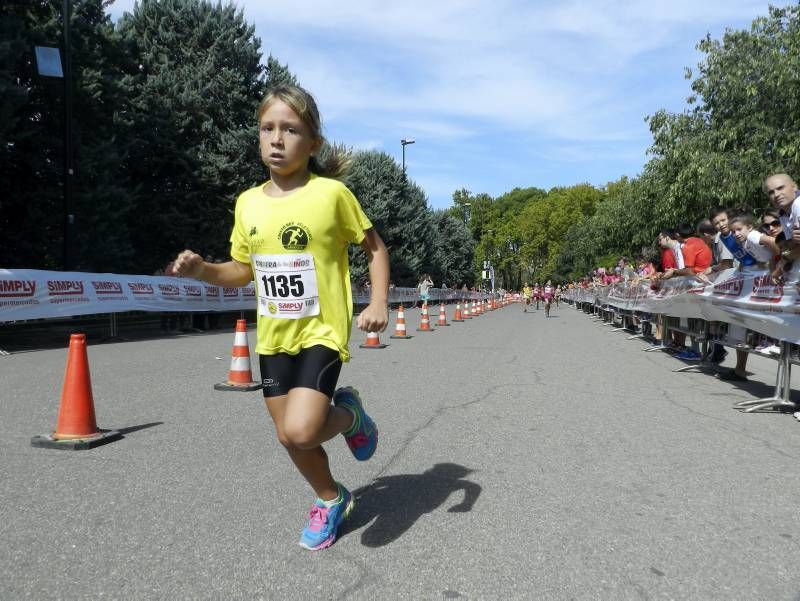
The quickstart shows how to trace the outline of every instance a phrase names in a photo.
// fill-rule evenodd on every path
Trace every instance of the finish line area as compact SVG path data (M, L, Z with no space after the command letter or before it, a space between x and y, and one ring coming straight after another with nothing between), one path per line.
M121 432L122 439L87 451L71 452L31 447L30 437L52 431L58 413L67 347L2 356L2 452L0 598L261 599L795 599L800 589L797 576L800 427L790 414L740 412L732 405L773 392L775 362L753 356L748 383L723 382L707 375L672 373L682 363L665 354L641 352L647 344L612 331L563 303L550 316L514 304L447 327L436 327L437 305L431 305L431 331L419 331L420 309L404 311L411 339L390 339L397 312L380 339L386 348L359 348L365 334L354 330L351 340L352 361L343 367L339 385L357 387L381 432L375 457L357 464L340 437L325 444L334 472L356 496L356 507L332 548L312 554L296 545L312 495L277 439L259 391L244 393L213 390L228 371L233 331L87 346L98 427Z

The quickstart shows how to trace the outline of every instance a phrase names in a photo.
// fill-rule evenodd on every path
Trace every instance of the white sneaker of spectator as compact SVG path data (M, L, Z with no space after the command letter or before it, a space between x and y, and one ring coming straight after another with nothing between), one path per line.
M773 354L777 355L780 354L781 350L779 346L773 344L763 349L761 352L765 354Z

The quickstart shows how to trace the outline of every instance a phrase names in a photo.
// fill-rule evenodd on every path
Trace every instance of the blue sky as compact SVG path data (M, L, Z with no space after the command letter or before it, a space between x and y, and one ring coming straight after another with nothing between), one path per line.
M768 2L741 0L524 1L520 0L406 0L401 1L236 0L261 40L265 59L270 53L286 65L317 98L327 139L361 149L375 149L389 153L401 162L401 138L414 138L417 143L406 147L407 175L424 189L433 208L450 207L455 189L498 196L516 187L534 186L546 189L586 182L601 186L622 176L637 176L646 162L651 138L644 117L662 108L680 112L690 91L683 68L694 68L702 56L694 48L707 33L719 39L726 28L747 29L754 18L768 14ZM133 0L118 0L108 9L114 18L133 7Z

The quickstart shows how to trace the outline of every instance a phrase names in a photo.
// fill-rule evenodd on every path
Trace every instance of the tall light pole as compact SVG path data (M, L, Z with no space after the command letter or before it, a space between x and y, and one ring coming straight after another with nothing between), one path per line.
M401 139L402 153L402 169L403 177L405 178L406 169L405 168L405 146L416 143L414 139L407 139L403 138L405 139Z
M490 243L493 248L492 239L493 229L486 229L487 234L486 241L484 248L485 261L484 259L484 279L486 282L487 291L493 291L493 267L491 261L489 249Z
M64 68L64 148L63 175L64 215L63 266L65 271L69 271L75 268L74 248L75 244L75 217L72 199L73 161L72 114L71 49L70 35L71 5L70 0L63 0L62 16L63 22Z

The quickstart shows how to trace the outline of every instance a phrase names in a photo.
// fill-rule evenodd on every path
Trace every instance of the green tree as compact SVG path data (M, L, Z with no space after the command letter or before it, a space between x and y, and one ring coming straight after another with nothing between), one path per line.
M432 219L436 235L434 239L433 266L429 271L437 284L443 280L450 288L466 284L473 284L473 268L474 242L462 218L453 216L448 210L439 210L433 212Z
M136 183L137 209L131 228L137 253L137 269L147 272L160 266L179 249L187 247L219 257L227 256L233 206L237 194L268 177L258 155L255 110L265 91L265 68L261 65L260 40L254 36L254 27L246 22L242 12L232 4L223 5L193 0L142 0L119 21L119 31L135 56L127 76L128 100L121 118L133 142L124 164L128 180ZM274 60L271 67L276 71L283 70Z
M693 94L687 101L687 108L681 114L660 110L647 118L654 141L650 149L651 157L640 177L629 181L624 178L608 185L604 201L598 205L597 212L569 229L559 261L560 271L580 275L597 266L597 262L610 256L636 255L651 247L658 231L682 222L696 223L716 205L756 208L766 205L761 185L767 174L783 171L797 175L800 164L800 80L800 6L796 4L785 8L770 7L768 15L754 20L749 30L727 30L719 41L708 36L697 45L704 56L691 83ZM687 69L686 78L692 80L693 72Z
M292 74L287 65L282 65L277 59L270 55L267 60L265 72L266 78L265 85L265 89L269 89L281 86L293 86L298 85L296 77Z
M63 265L63 160L64 102L63 79L39 77L33 53L34 46L62 46L62 18L60 2L13 3L0 20L0 123L0 179L3 183L3 196L0 200L0 226L6 234L0 240L0 264L31 268L58 269ZM119 165L126 148L115 136L115 108L123 102L123 90L115 69L120 50L119 42L101 0L74 0L72 4L70 27L71 31L72 85L74 103L73 140L74 155L73 208L75 216L77 264L83 269L111 270L120 259L124 262L133 255L126 219L132 208L132 199L122 181Z
M420 273L434 270L435 231L432 215L423 191L411 181L404 181L402 170L389 154L373 151L367 151L354 154L352 167L345 181L361 203L366 213L390 250L391 276L394 283L399 286L416 284ZM351 248L351 275L359 280L368 272L362 250Z

